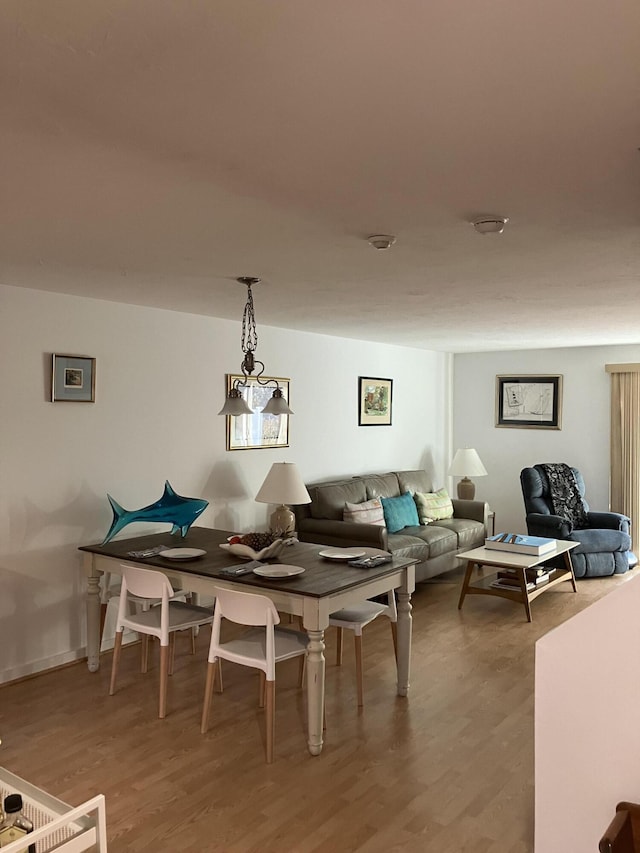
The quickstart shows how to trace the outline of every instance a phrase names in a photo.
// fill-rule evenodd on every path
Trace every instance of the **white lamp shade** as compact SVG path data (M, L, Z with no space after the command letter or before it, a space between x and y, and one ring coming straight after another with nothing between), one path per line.
M289 407L286 400L279 389L276 389L267 404L262 410L263 414L282 415L289 415L294 414L292 410Z
M233 390L226 399L223 407L218 414L223 415L239 416L244 415L252 415L253 412L239 392Z
M259 491L256 496L255 500L262 503L296 505L310 503L311 499L300 474L296 464L282 462L273 464Z
M488 474L475 449L471 448L464 448L457 450L449 469L449 475L453 476L470 477L476 477Z

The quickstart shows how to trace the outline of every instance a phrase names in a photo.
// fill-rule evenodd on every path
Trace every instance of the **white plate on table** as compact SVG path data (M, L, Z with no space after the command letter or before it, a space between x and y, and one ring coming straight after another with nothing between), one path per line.
M329 548L319 552L320 556L326 559L338 561L347 561L364 556L366 552L360 549L354 548L341 549L337 548Z
M193 548L174 548L172 549L168 549L159 553L158 556L164 559L183 561L194 560L200 558L206 554L205 550Z
M274 579L279 579L291 577L302 573L306 570L302 567L287 565L274 565L272 566L264 566L256 568L253 571L256 575L267 578Z

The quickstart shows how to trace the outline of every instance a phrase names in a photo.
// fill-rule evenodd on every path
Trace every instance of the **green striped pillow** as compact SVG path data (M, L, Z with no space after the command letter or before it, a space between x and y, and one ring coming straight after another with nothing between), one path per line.
M452 502L445 487L434 493L423 493L415 492L414 499L417 507L420 523L425 525L438 520L442 520L453 517L453 507Z

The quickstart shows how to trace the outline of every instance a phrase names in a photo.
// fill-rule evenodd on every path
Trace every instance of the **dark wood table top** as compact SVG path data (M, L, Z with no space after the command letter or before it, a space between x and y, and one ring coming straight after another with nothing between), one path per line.
M344 562L330 561L319 556L319 552L328 547L317 544L299 543L285 546L277 558L266 561L271 565L281 564L299 566L305 569L304 573L284 579L272 579L260 577L252 573L237 578L221 575L221 569L241 565L244 561L219 547L235 532L193 526L184 538L168 532L112 541L104 545L99 544L82 546L78 550L145 566L180 573L220 579L267 589L287 590L298 595L319 598L346 590L395 573L399 569L417 563L416 559L394 557L391 562L369 569L351 567ZM162 554L145 558L136 558L129 556L128 552L147 549L160 545L173 548L197 548L206 551L205 555L192 561L179 561L162 558ZM373 549L357 549L373 553Z

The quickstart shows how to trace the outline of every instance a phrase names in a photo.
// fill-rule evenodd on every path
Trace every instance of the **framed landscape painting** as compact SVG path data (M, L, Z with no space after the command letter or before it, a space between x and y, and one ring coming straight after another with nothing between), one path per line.
M562 375L528 375L510 376L498 375L496 379L496 427L551 429L561 430L562 388Z
M393 379L365 377L358 377L359 389L359 426L392 425L392 389Z
M275 384L261 385L255 377L248 377L245 385L238 386L246 403L254 411L252 415L226 416L226 450L243 450L282 447L289 447L289 415L279 415L263 414L262 410L272 397ZM285 378L263 377L262 381L275 379L288 402L290 402L289 390L290 380ZM227 379L227 395L237 380L245 382L244 376L228 374Z

